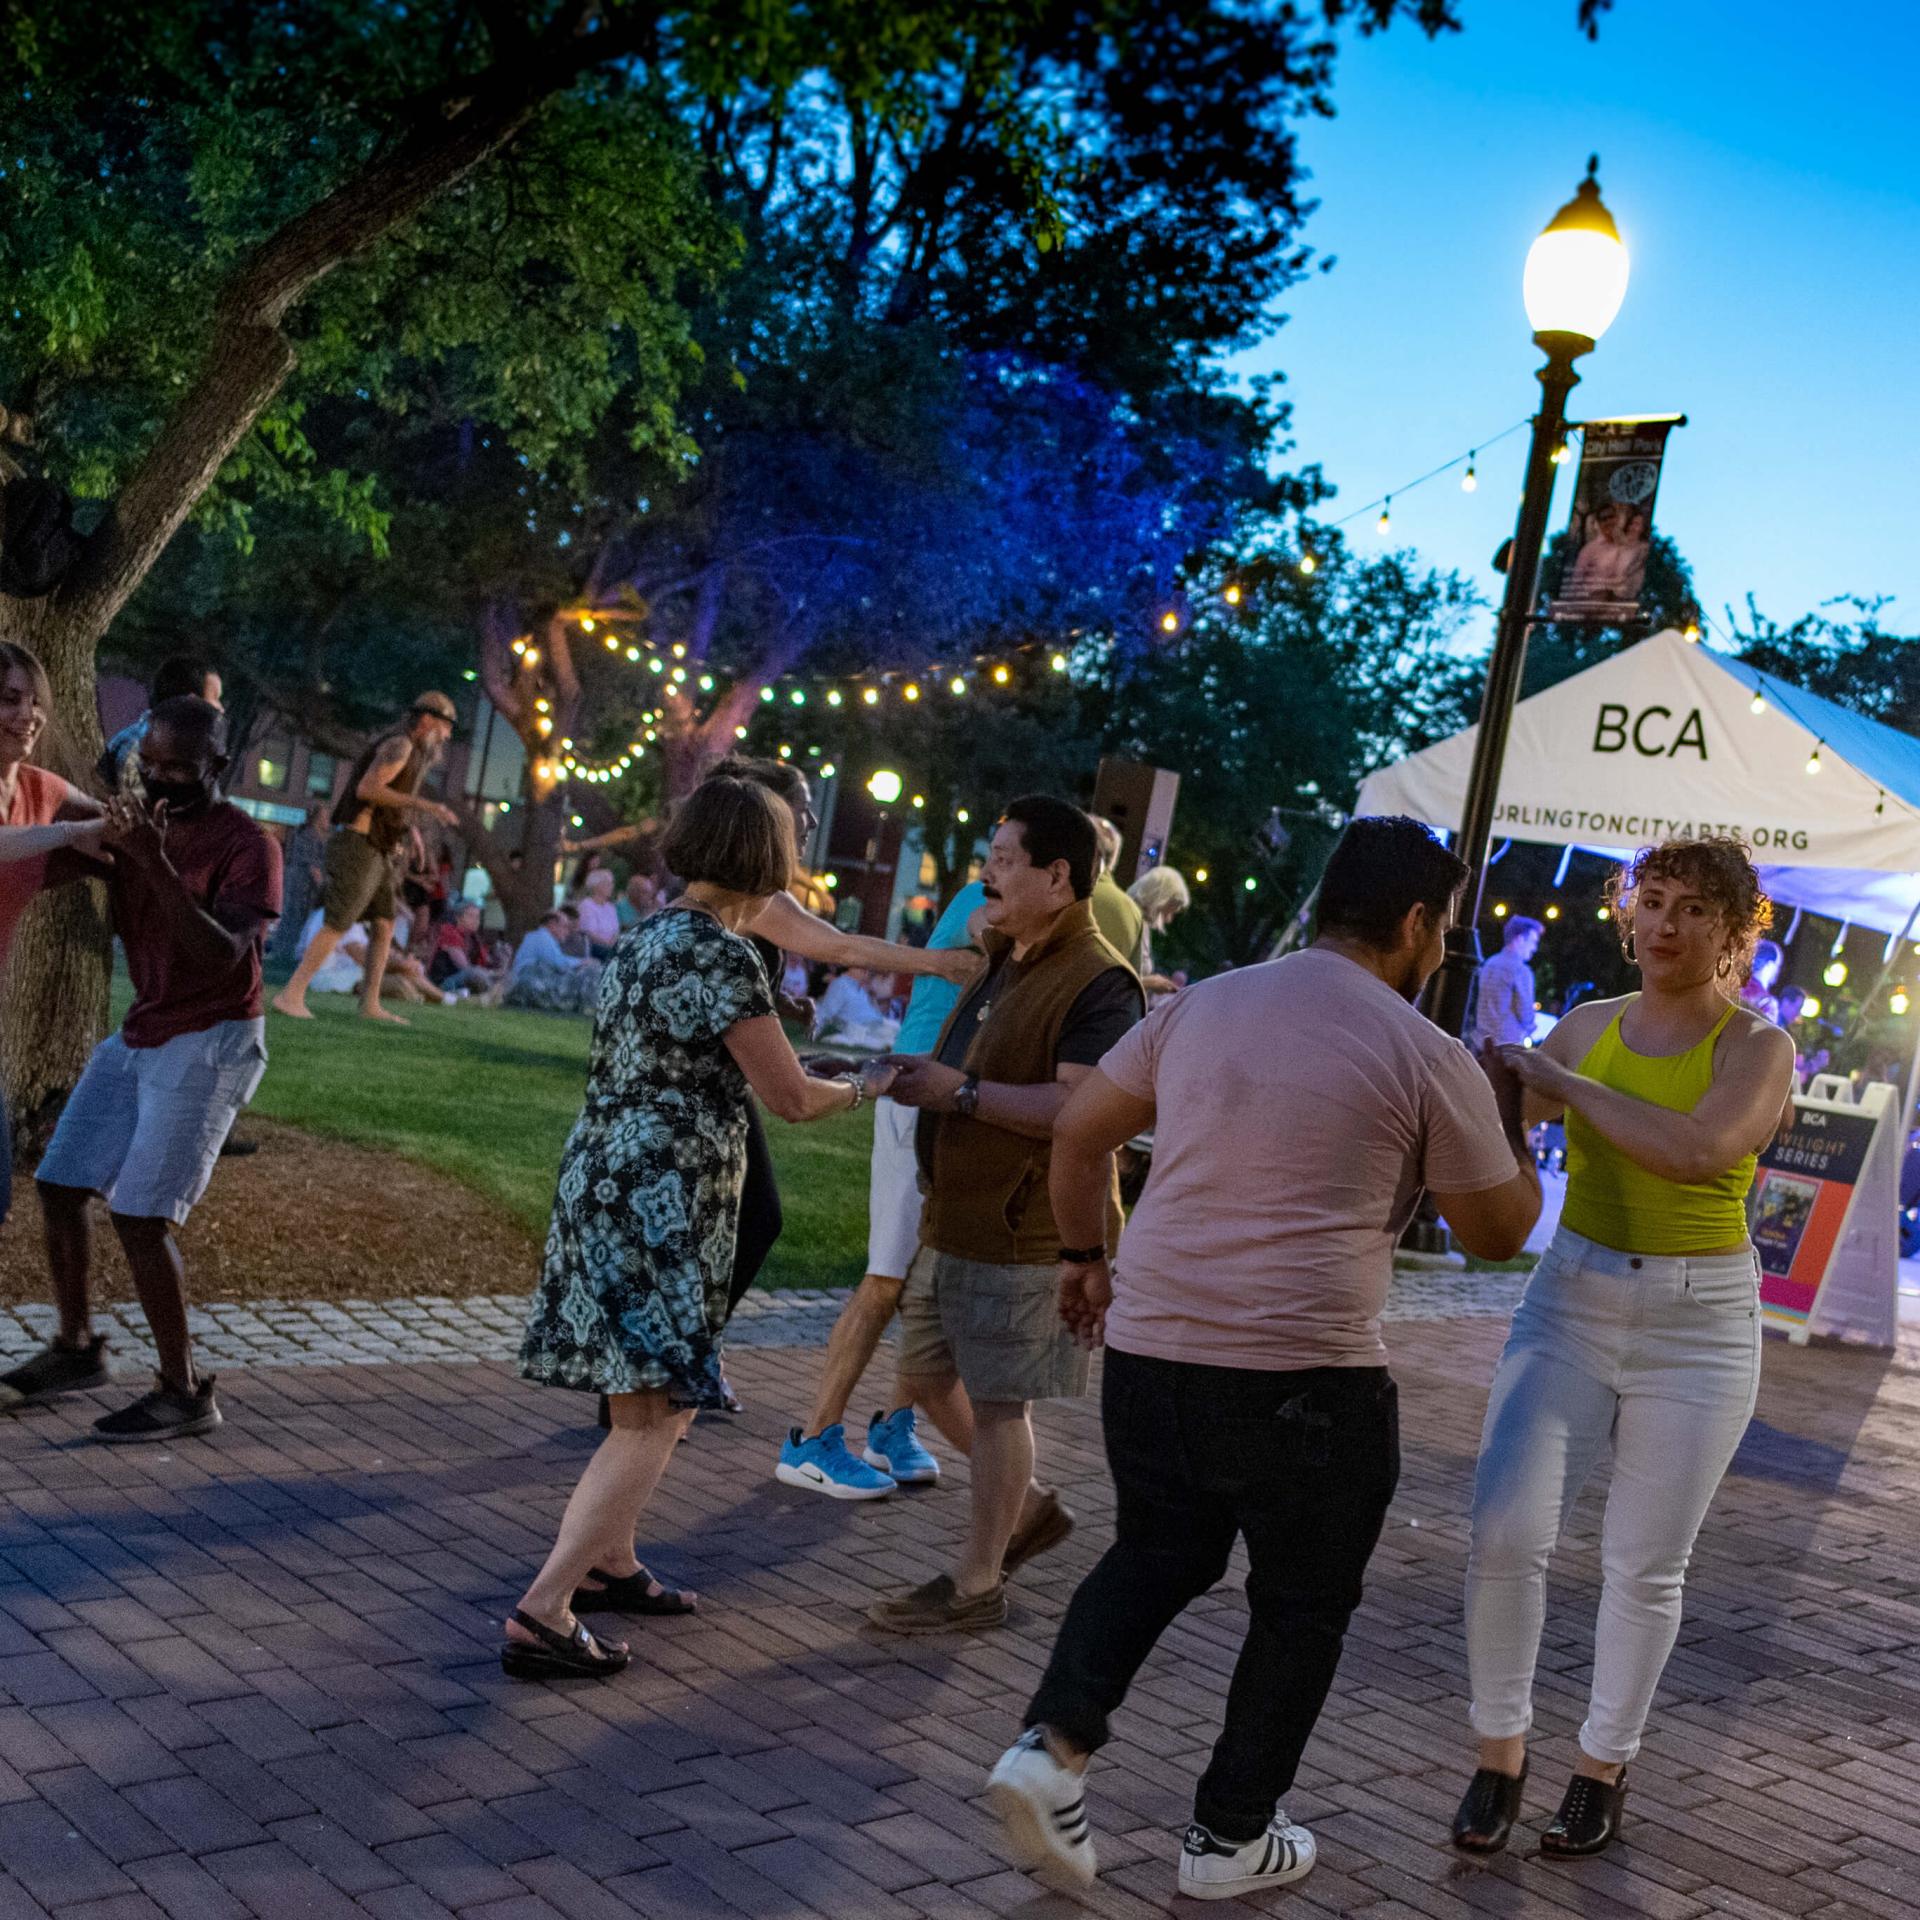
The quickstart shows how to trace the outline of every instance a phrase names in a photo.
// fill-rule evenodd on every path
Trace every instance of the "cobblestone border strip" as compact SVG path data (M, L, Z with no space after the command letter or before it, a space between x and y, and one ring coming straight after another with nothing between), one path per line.
M191 1309L188 1322L199 1353L210 1367L508 1361L517 1355L526 1308L525 1294L455 1298L427 1296L383 1301L307 1302L284 1300L208 1304ZM731 1345L766 1347L824 1347L849 1288L753 1292L743 1301L728 1332ZM1391 1320L1507 1316L1517 1300L1523 1275L1396 1274L1385 1317ZM52 1306L0 1307L0 1361L14 1362L42 1348L56 1323ZM95 1318L120 1368L156 1363L136 1306L128 1304L102 1310Z

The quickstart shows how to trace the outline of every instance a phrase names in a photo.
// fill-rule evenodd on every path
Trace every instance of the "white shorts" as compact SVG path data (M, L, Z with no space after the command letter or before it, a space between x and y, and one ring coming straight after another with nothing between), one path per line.
M116 1032L96 1047L59 1120L35 1177L43 1183L100 1193L114 1213L133 1218L162 1218L181 1225L203 1194L235 1118L252 1097L267 1064L264 1019L230 1021L147 1048L130 1048Z
M904 1281L918 1246L923 1205L915 1147L918 1111L882 1097L874 1102L873 1144L870 1168L868 1275Z

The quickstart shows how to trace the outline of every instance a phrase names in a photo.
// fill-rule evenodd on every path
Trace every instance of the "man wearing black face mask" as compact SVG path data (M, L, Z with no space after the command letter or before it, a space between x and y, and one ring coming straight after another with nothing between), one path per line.
M106 1383L105 1341L91 1330L89 1285L91 1198L105 1198L161 1362L153 1391L94 1424L100 1438L119 1441L169 1440L209 1431L221 1422L210 1375L196 1376L188 1333L184 1271L175 1233L204 1191L234 1118L250 1098L265 1068L261 947L282 900L280 849L239 808L215 796L226 761L222 714L202 698L183 696L157 703L139 748L145 800L124 793L110 802L105 841L114 858L109 894L136 995L122 1028L96 1048L62 1115L37 1174L60 1329L47 1351L0 1379L0 1405Z

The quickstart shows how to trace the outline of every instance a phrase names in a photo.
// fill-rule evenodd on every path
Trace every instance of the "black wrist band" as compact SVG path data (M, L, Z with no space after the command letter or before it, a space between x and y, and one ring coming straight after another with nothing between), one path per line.
M1103 1244L1085 1248L1060 1247L1057 1254L1058 1261L1065 1264L1086 1265L1106 1262L1108 1252Z

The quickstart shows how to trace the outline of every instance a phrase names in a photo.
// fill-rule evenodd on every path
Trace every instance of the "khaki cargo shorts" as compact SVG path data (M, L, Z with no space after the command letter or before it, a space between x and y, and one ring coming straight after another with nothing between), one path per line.
M1091 1355L1076 1343L1058 1317L1056 1265L1000 1265L944 1254L922 1245L909 1269L899 1311L901 1327L900 1369L907 1376L957 1375L974 1401L1020 1402L1085 1395Z

